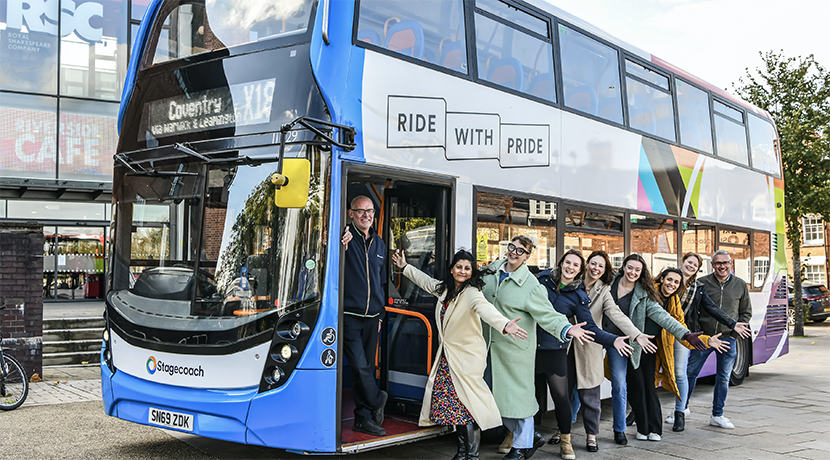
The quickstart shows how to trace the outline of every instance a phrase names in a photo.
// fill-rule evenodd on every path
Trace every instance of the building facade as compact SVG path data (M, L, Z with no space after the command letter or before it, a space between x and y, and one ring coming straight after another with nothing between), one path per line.
M828 250L828 240L827 225L820 216L807 214L802 217L802 244L800 252L803 278L807 281L827 285L827 281L830 277L827 258ZM787 246L787 254L789 273L794 273L792 261L792 248L788 241Z

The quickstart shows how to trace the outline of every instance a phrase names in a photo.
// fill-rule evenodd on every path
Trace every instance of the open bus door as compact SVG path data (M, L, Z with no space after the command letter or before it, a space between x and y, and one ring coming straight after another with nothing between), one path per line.
M387 434L383 438L352 431L354 403L350 391L351 371L344 365L342 379L344 383L342 397L341 452L353 452L409 442L446 433L447 427L418 427L418 418L429 373L435 362L438 339L434 313L437 299L405 278L392 261L388 256L387 272L388 276L386 314L382 321L376 360L379 386L389 394L383 426ZM355 196L364 195L371 197L379 211L375 219L375 224L390 253L399 249L405 250L408 263L435 278L441 278L449 262L451 191L450 186L426 183L418 177L418 183L387 179L379 180L377 175L365 176L350 174L347 194L348 204Z

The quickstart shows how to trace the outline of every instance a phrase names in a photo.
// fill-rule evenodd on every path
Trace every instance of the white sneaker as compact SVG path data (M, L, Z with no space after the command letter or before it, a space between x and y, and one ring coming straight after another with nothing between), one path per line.
M661 436L658 434L654 433L650 433L647 437L648 440L651 441L661 441Z
M724 416L710 416L710 425L719 427L727 429L732 429L735 427L728 418Z
M674 411L672 411L672 412L668 414L665 420L665 423L672 424L674 423ZM690 409L687 408L683 411L687 418L690 414Z
M638 432L636 435L636 439L638 440L642 440L642 441L650 439L649 438L649 436L641 434Z

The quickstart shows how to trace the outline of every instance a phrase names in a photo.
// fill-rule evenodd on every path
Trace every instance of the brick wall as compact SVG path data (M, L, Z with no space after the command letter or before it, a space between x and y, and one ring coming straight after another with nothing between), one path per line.
M0 323L2 327L2 346L5 352L17 357L25 367L28 374L37 373L42 374L43 288L43 250L44 240L42 226L0 223L0 302L7 307L0 312Z

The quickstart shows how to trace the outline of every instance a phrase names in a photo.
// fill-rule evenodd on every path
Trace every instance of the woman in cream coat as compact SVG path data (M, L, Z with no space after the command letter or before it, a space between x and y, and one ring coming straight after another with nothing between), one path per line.
M500 313L485 298L481 291L484 285L472 254L462 249L455 254L443 280L436 280L407 264L404 252L392 254L393 262L403 270L403 274L424 290L438 297L436 308L436 321L439 340L436 363L432 368L426 387L418 425L456 425L458 433L458 452L453 460L478 459L481 429L488 429L501 425L501 418L494 398L483 378L486 365L487 348L482 334L482 319L496 330L520 339L527 339L527 332L516 324L520 317L510 321Z

